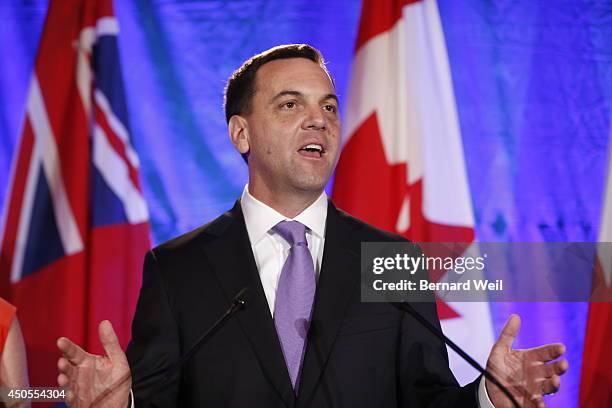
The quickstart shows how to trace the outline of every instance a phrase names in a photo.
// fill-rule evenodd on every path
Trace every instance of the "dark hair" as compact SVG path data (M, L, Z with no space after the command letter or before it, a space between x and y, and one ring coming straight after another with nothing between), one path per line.
M325 66L325 62L320 52L315 48L306 44L289 44L274 47L252 57L243 63L229 78L225 90L224 103L226 122L229 123L230 118L235 115L241 115L249 113L251 101L255 91L255 80L256 74L260 67L273 60L295 58L306 58L318 64L326 72L333 84L333 80Z

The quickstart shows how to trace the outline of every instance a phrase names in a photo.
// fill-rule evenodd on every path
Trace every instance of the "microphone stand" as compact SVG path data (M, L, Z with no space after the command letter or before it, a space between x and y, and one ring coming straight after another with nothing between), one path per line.
M133 389L159 375L164 374L163 378L148 397L144 406L148 406L151 398L167 383L178 370L198 352L201 348L224 324L228 320L236 313L244 308L246 304L246 297L249 288L245 287L236 294L230 306L222 316L207 330L201 335L191 348L174 363L171 366L162 368L149 373L139 379Z

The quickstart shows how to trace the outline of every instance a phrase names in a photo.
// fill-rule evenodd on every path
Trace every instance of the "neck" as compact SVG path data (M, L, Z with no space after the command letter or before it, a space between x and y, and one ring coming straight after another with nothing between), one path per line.
M274 193L261 189L257 188L257 185L253 186L249 185L249 192L253 197L272 208L287 218L294 218L315 202L319 197L324 190L314 191L299 191L289 194L280 194Z

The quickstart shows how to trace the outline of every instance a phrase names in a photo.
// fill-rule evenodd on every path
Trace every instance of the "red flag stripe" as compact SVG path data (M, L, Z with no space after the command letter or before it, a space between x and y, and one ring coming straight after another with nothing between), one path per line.
M385 0L383 1L363 0L359 28L356 45L356 50L372 38L389 30L399 21L402 15L402 10L404 6L421 1L422 0Z

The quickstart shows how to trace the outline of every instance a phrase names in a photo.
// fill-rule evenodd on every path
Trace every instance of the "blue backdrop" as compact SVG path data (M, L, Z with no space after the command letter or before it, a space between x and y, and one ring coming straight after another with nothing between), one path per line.
M438 0L446 38L461 127L479 241L596 241L603 194L612 105L612 5L610 1L530 1ZM144 0L114 1L122 32L119 39L133 140L142 162L141 177L151 213L154 244L198 226L230 207L246 182L246 168L228 140L222 109L222 92L225 79L248 56L279 43L307 42L321 49L336 80L341 102L346 88L360 10L359 1L218 1ZM23 121L26 91L48 2L40 0L4 0L0 5L0 208L4 205L12 157ZM497 332L510 312L520 312L525 324L517 342L521 348L549 341L565 341L572 371L564 377L562 391L550 400L553 406L576 406L587 304L540 304L492 304Z

